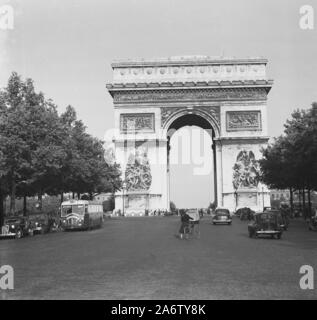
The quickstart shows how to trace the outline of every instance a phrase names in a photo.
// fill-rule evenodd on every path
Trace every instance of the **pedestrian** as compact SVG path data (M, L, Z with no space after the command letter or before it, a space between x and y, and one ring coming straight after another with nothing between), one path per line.
M181 212L181 225L179 231L179 238L182 239L183 239L188 237L189 227L189 222L191 218L186 212Z

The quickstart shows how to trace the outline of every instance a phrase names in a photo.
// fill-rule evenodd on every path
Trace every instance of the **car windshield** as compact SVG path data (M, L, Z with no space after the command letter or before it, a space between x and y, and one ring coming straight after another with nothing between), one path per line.
M6 220L6 223L16 223L22 221L19 219L10 219Z
M264 222L270 221L271 222L275 222L276 220L276 215L275 217L274 213L265 213L258 215L257 218L259 221Z
M216 210L216 215L225 216L229 215L229 211L224 209L219 209L221 210Z
M62 208L62 216L65 216L71 213L82 214L84 214L84 205L82 204L78 205L63 205Z

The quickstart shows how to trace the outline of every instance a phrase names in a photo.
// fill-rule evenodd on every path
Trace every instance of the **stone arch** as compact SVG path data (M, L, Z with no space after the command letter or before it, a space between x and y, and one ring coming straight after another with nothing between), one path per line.
M185 109L177 110L170 115L166 120L163 125L163 130L166 135L172 124L178 119L184 116L189 115L194 115L199 116L208 122L213 130L215 135L214 138L219 138L220 136L220 126L216 118L209 113L205 111L198 108L183 108Z
M210 113L203 110L191 108L183 108L180 110L175 110L165 121L162 127L165 138L167 138L167 172L166 170L168 185L167 191L168 203L170 202L170 195L171 191L170 184L170 139L174 133L169 133L171 129L175 129L175 131L187 125L195 125L207 131L210 136L212 140L213 160L213 173L212 173L214 181L214 200L216 204L221 204L218 192L218 181L220 181L221 177L220 171L222 166L221 159L216 157L216 142L220 135L220 127L219 123L216 118L211 115ZM180 121L180 123L174 127L178 120L181 120L183 117L184 121ZM196 122L190 119L191 116L196 117Z

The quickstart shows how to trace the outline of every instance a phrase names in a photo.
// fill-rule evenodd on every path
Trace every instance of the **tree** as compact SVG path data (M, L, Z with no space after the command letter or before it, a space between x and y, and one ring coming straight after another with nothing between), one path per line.
M311 108L307 110L297 110L292 113L292 118L286 121L284 134L275 140L273 144L269 145L266 149L262 150L263 158L260 162L262 173L262 181L272 188L284 189L289 187L291 195L291 205L292 203L292 191L295 189L302 190L303 196L303 206L305 209L305 190L307 190L310 209L311 212L310 190L317 190L317 103L313 103Z
M174 212L178 209L177 208L174 202L170 201L170 209L173 213Z
M3 106L2 109L0 128L0 149L3 155L2 169L6 170L6 174L9 184L11 200L10 211L13 215L15 211L15 198L17 194L24 197L37 193L41 195L44 191L44 185L49 185L52 171L59 169L61 160L64 156L62 152L61 144L63 140L59 117L55 105L49 100L45 100L43 93L36 93L31 79L22 80L16 73L12 73L7 86L1 93Z
M93 137L86 132L86 128L81 120L77 120L76 112L70 105L61 117L66 128L67 136L67 147L65 151L67 155L61 170L62 176L62 184L65 191L71 191L77 193L88 193L92 196L93 193L108 192L114 192L121 189L120 168L117 164L109 165L105 159L105 152L102 141Z
M77 120L75 108L68 106L62 116L58 116L57 107L50 98L46 100L42 92L36 93L32 79L22 80L18 73L12 72L7 85L0 93L0 199L9 193L11 199L10 212L15 214L15 197L19 196L24 198L24 211L26 215L26 197L37 194L40 200L45 193L54 195L65 192L88 193L92 196L96 192L114 192L121 188L120 168L117 164L107 165L105 158L105 152L102 141L93 137L87 133L83 121ZM3 219L3 213L0 207L0 223Z

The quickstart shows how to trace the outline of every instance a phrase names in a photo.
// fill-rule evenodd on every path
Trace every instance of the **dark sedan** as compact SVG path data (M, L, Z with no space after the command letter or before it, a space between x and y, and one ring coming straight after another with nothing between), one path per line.
M249 237L252 238L256 238L259 236L268 236L272 238L276 237L277 239L281 239L283 229L280 224L279 221L278 215L272 212L261 212L254 215L254 221L248 225L248 229Z
M33 235L33 229L29 221L26 217L11 217L5 219L4 224L2 228L0 237L4 238L8 238L13 237L17 239L29 235Z
M232 221L232 219L230 215L230 211L228 209L224 208L217 208L215 211L215 213L212 219L212 222L214 225L219 224L224 224L231 225Z
M278 222L281 228L285 231L287 231L289 224L289 220L288 216L284 213L277 209L264 209L264 212L270 212L276 215L277 215Z

